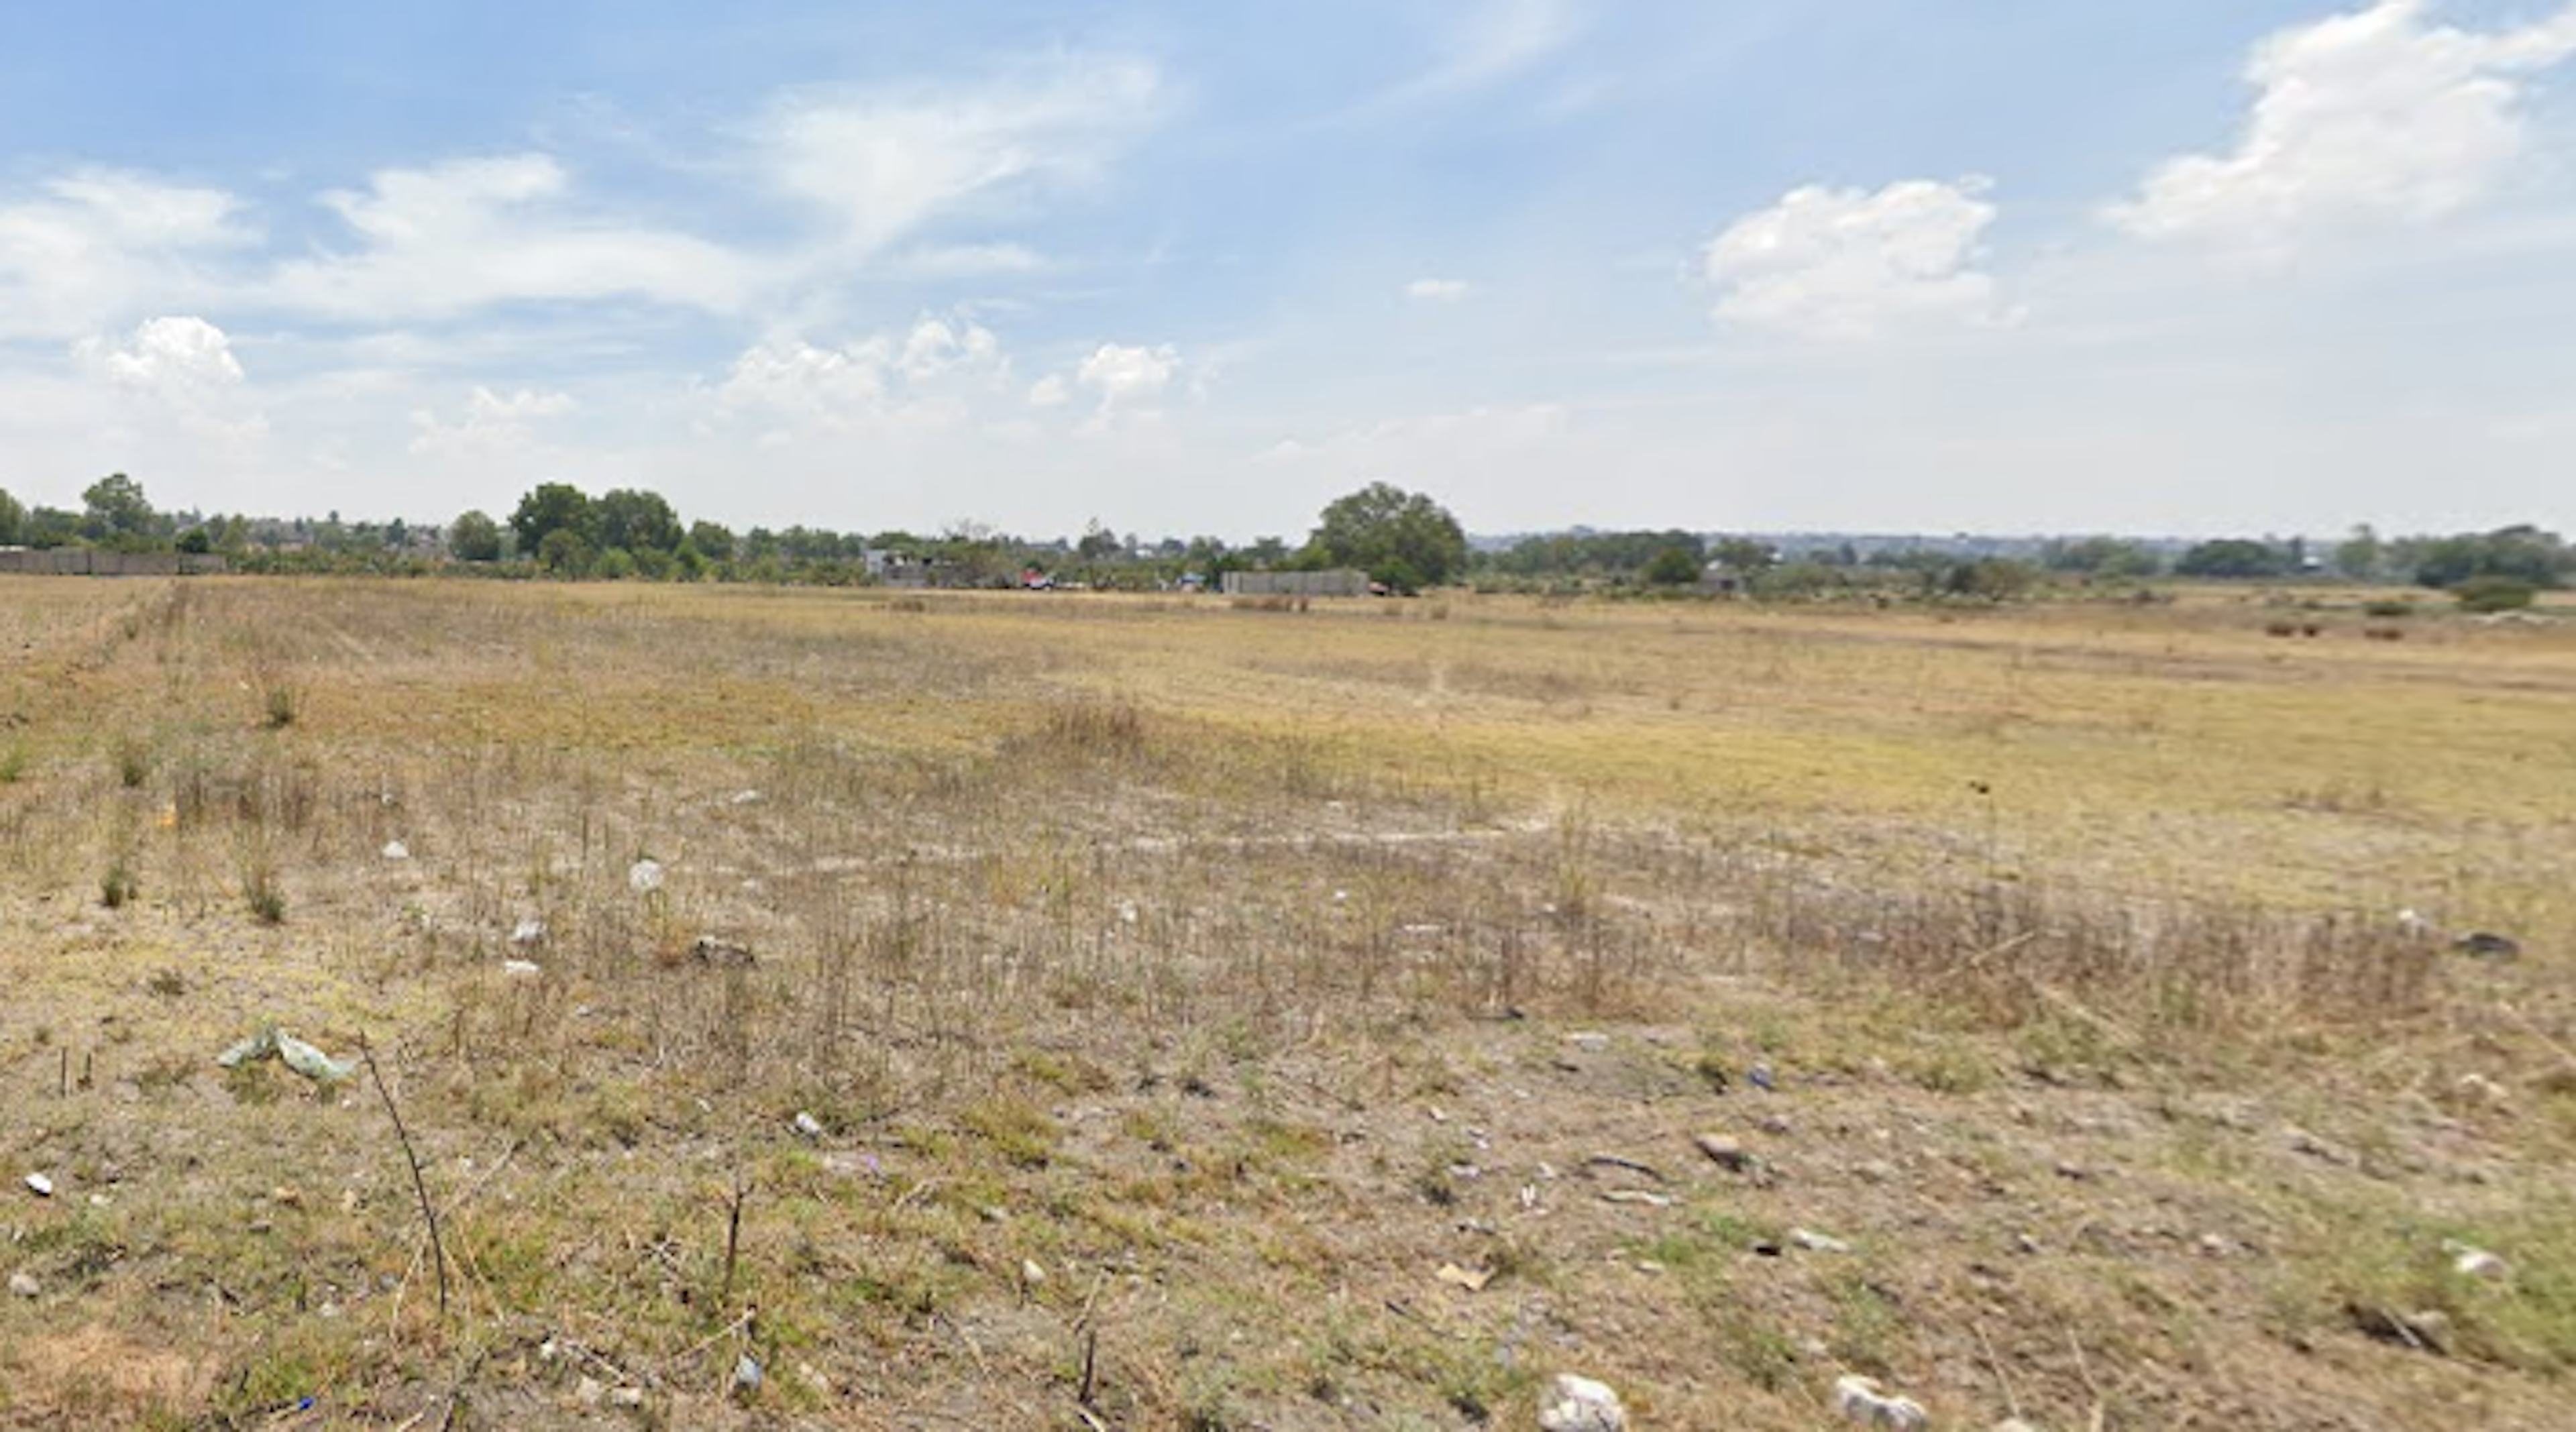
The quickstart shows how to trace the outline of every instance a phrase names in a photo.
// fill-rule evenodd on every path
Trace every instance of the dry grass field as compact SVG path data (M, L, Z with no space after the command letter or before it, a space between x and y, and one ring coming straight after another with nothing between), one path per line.
M2565 1428L2576 1346L2576 622L2383 621L2233 598L1946 613L1437 597L1375 604L492 583L0 581L0 1427L1526 1428L1553 1373L1607 1380L1642 1428L1828 1428L1837 1377L1870 1375L1948 1428ZM215 1055L273 1024L356 1066L339 1082ZM2455 951L2472 930L2511 936L2516 960Z

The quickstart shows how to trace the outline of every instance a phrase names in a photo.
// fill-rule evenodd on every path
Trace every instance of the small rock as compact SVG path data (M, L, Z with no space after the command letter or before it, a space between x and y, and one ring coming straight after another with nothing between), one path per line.
M2486 1279L2501 1279L2510 1271L2504 1259L2489 1251L2454 1241L2446 1241L2443 1248L2454 1255L2453 1271L2462 1276Z
M1538 1424L1543 1432L1624 1432L1628 1425L1625 1410L1616 1392L1604 1383L1571 1374L1556 1375L1542 1397Z
M754 804L762 800L762 795L758 790L745 788L736 792L729 798L729 803L738 806Z
M382 858L388 861L405 861L410 859L410 852L404 842L397 840L387 843L382 849Z
M1568 1035L1568 1043L1585 1052L1599 1053L1608 1051L1611 1042L1609 1036L1603 1033L1586 1031Z
M1442 1265L1435 1275L1438 1281L1473 1292L1480 1292L1489 1284L1493 1276L1492 1271L1481 1269L1467 1269L1452 1263Z
M605 1400L607 1389L596 1378L585 1375L578 1380L575 1391L575 1400L584 1407L596 1407Z
M634 1409L643 1406L645 1399L643 1390L635 1387L621 1387L612 1391L609 1399L612 1405L624 1409Z
M1709 1159L1731 1172L1742 1173L1751 1171L1759 1162L1758 1157L1736 1140L1715 1134L1703 1133L1694 1140L1697 1147Z
M299 1187L291 1185L282 1185L272 1189L270 1196L273 1202L286 1207L301 1207L304 1201L304 1196Z
M1788 1235L1789 1241L1797 1246L1810 1251L1826 1253L1847 1253L1851 1251L1851 1245L1842 1240L1800 1227L1791 1229Z
M1915 1432L1930 1425L1928 1414L1921 1405L1907 1398L1887 1394L1873 1380L1855 1375L1847 1375L1837 1380L1835 1387L1835 1406L1847 1419L1864 1426L1890 1429L1894 1432Z
M1639 1205L1659 1208L1672 1207L1674 1200L1666 1195L1643 1189L1622 1188L1606 1190L1600 1195L1603 1201L1619 1204Z
M630 867L629 877L630 887L637 894L651 894L662 888L665 880L665 868L658 862L648 857L637 861Z
M2070 1160L2061 1160L2055 1166L2055 1171L2059 1177L2072 1181L2087 1181L2093 1176L2091 1171L2081 1164Z
M42 1285L35 1277L22 1271L12 1274L8 1281L8 1291L16 1297L32 1299L42 1294Z
M1990 1432L2040 1432L2035 1426L2016 1416L1999 1422L1992 1428Z
M24 1180L25 1186L38 1197L51 1197L55 1191L55 1186L52 1180L42 1173L29 1173Z
M825 1131L824 1126L810 1112L799 1110L791 1122L798 1133L810 1139L820 1139Z
M1747 1072L1747 1081L1755 1087L1767 1092L1776 1091L1776 1081L1774 1073L1767 1064L1755 1063Z
M2519 942L2509 937L2491 932L2479 931L2462 935L2453 942L2453 948L2460 953L2476 958L2491 960L2512 960L2519 957L2521 950Z
M814 1393L826 1397L832 1396L834 1386L826 1374L812 1365L800 1362L796 1367L797 1377Z
M1020 1271L1023 1284L1031 1288L1042 1286L1047 1280L1047 1274L1042 1265L1032 1258L1024 1258Z

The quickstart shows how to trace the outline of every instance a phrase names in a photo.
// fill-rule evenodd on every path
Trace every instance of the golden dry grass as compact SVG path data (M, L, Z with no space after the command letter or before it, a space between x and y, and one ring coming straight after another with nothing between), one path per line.
M1620 1383L1651 1426L1811 1427L1838 1370L1880 1374L1966 1425L2022 1408L2043 1425L2415 1426L2468 1398L2489 1426L2544 1426L2576 1347L2564 1162L2576 1124L2567 969L2576 630L2417 617L2399 641L2364 639L2364 620L2221 601L1954 613L1574 604L1459 596L1272 612L1203 599L225 580L6 583L14 778L0 786L3 1155L62 1186L11 1206L0 1263L45 1285L0 1309L0 1345L45 1368L64 1339L187 1348L189 1362L86 1385L31 1371L0 1397L0 1421L46 1426L77 1396L109 1421L550 1426L619 1418L617 1388L672 1425L1519 1426L1544 1375L1568 1367ZM211 1066L211 1053L270 1020L341 1053L375 1047L445 1209L454 1303L438 1317L406 1167L372 1093ZM2523 940L2518 964L2479 965L2397 927L2396 910ZM1703 1164L1687 1140L1707 1128L1751 1140L1779 1176L1747 1181ZM2517 1270L2502 1286L2446 1281L2442 1237L2498 1244ZM2365 1329L2430 1311L2448 1318L2444 1357L2371 1340ZM1833 1228L1855 1256L1760 1256L1792 1223ZM770 1373L747 1405L724 1391L741 1352ZM1443 1263L1490 1275L1481 1292L1435 1278Z

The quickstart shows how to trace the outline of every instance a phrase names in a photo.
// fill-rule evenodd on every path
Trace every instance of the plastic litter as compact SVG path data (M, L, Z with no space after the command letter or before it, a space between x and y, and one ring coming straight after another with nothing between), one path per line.
M403 861L410 859L410 853L406 844L398 839L387 843L382 849L382 858L388 861Z
M257 1034L235 1044L217 1056L216 1061L221 1067L232 1068L273 1056L278 1057L294 1072L321 1083L332 1084L347 1080L357 1069L354 1063L335 1060L313 1045L269 1024Z
M660 889L665 881L665 869L659 862L649 858L637 860L630 868L629 877L631 889L639 894L650 894Z

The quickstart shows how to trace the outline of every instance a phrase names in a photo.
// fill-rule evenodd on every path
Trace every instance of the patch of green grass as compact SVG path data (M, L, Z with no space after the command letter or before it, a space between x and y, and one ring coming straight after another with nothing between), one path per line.
M1048 1165L1063 1134L1052 1116L1022 1095L1000 1092L968 1106L957 1113L958 1126L986 1141L1014 1165L1032 1168Z

